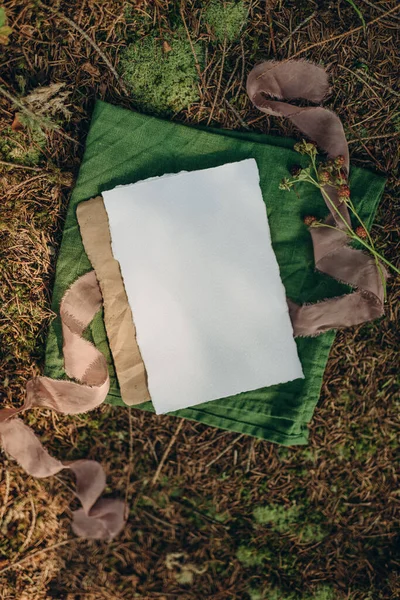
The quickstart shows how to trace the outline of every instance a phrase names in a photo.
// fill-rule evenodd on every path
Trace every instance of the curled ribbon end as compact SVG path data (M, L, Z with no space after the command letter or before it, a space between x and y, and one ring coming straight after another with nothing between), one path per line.
M125 509L125 504L122 500L112 499L100 499L93 507L88 515L82 508L73 512L72 529L76 536L86 539L111 540L116 537L123 529L126 523L124 515Z

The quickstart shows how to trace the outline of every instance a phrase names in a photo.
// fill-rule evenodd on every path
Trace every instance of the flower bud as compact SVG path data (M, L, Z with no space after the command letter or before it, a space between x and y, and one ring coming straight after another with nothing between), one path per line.
M280 190L283 190L290 191L291 187L290 182L287 178L283 178L278 186Z
M364 227L360 226L358 226L355 231L356 235L360 238L362 239L366 239L367 237L367 233Z
M297 177L300 173L302 171L302 167L300 165L296 164L292 166L291 165L290 172L293 177Z
M345 161L345 160L344 156L340 155L334 159L334 163L336 167L342 167L344 165Z
M327 183L329 182L331 178L330 174L327 170L323 170L319 172L319 182L322 183Z
M343 184L339 186L338 190L338 194L339 198L349 198L350 196L350 189L348 185L344 184Z
M311 215L306 215L303 220L304 224L310 227L311 226L318 221L316 217Z

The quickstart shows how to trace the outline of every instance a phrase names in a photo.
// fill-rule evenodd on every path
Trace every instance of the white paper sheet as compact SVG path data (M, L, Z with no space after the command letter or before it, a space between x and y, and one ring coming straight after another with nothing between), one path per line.
M137 339L147 371L149 390L155 409L158 414L303 377L278 266L271 244L265 205L262 198L256 161L249 159L215 168L163 176L116 188L102 194L109 219L114 257L119 261L137 332Z

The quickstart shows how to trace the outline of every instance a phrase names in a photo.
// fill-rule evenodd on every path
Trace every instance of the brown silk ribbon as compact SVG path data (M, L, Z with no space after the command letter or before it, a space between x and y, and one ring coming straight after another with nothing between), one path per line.
M330 213L325 221L326 225L335 226L335 229L322 227L310 229L313 244L316 269L357 289L352 293L313 304L300 306L288 299L288 303L295 336L315 336L329 330L359 324L380 317L384 312L384 290L379 271L373 257L348 246L349 239L343 219L350 225L350 216L346 204L340 201L334 187L326 187L330 200L340 212L343 220L337 213L329 201L325 201ZM261 111L271 115L285 117L291 120L295 126L332 158L341 155L345 158L344 168L349 172L349 155L347 142L341 121L337 115L323 107L298 107L280 100L304 99L315 103L321 102L329 90L328 76L323 67L301 60L282 62L266 61L256 66L249 74L247 81L247 92L254 105ZM382 273L386 278L386 270L380 265Z
M27 473L39 478L51 476L66 468L72 470L76 478L76 495L83 507L73 513L72 528L78 536L97 539L108 539L117 535L124 525L124 502L116 499L100 499L106 483L104 471L100 464L91 460L79 460L67 463L63 463L49 455L31 429L14 415L35 407L49 408L63 414L76 414L92 410L103 402L109 390L109 378L106 360L99 350L91 343L81 336L103 303L94 270L79 278L66 293L61 301L60 310L63 338L63 347L65 370L69 377L80 382L56 380L45 377L40 377L30 380L27 385L24 405L20 408L0 409L0 435L3 448L7 454L14 458Z

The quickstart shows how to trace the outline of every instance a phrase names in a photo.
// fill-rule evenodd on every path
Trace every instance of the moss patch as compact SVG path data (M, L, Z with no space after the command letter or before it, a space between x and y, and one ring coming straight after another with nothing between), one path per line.
M245 567L256 567L261 565L266 557L264 552L255 548L241 545L237 551L236 556L240 563Z
M238 38L241 30L246 20L247 12L247 7L245 3L241 1L234 2L230 1L223 2L220 0L212 0L207 9L204 17L206 22L212 31L217 41L222 42L226 39L229 43Z
M0 160L28 166L35 166L39 164L42 152L46 144L46 137L40 132L35 131L31 135L14 131L9 127L7 127L0 132Z
M121 61L121 73L139 108L147 112L158 114L169 114L178 112L199 99L198 82L198 75L192 50L183 29L178 29L174 34L162 40L156 35L149 36L144 39L136 41L128 46L123 54ZM202 64L203 62L203 48L198 42L194 47L197 59Z
M319 587L318 587L311 593L298 594L285 591L277 587L269 587L262 589L249 589L248 593L250 600L339 600L343 596L328 585L324 585Z
M293 506L289 507L276 505L258 506L253 511L253 516L257 526L263 526L268 525L275 531L281 534L291 533L296 535L300 543L313 543L322 541L327 536L327 531L325 527L321 522L323 517L317 513L312 513L311 519L309 512L298 506Z

